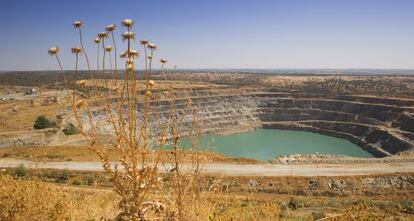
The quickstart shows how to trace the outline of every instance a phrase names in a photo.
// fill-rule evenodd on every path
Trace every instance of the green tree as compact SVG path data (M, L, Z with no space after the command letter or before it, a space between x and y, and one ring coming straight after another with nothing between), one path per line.
M71 135L78 134L80 132L78 128L72 123L69 123L63 130L64 134L67 135Z
M34 129L43 129L52 127L56 125L55 123L51 122L44 116L39 116L36 120L34 125Z

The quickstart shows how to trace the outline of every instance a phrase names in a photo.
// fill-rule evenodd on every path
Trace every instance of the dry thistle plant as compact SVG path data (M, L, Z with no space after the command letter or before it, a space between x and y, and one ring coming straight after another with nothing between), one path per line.
M119 207L121 212L117 215L116 220L147 220L156 219L185 220L191 217L196 218L191 214L197 214L198 203L191 206L186 205L185 200L198 202L200 197L199 179L200 171L198 138L200 134L196 110L189 98L183 110L177 110L175 94L171 86L161 93L155 95L152 91L157 85L151 78L153 60L157 46L147 40L140 41L144 51L144 73L145 85L139 85L135 73L135 66L139 53L132 46L135 39L135 33L131 31L135 22L131 19L124 19L121 25L127 30L121 35L128 48L119 55L125 60L125 67L123 80L119 80L117 66L117 47L114 33L116 28L114 24L106 26L104 32L100 32L94 41L97 45L97 57L96 72L104 78L100 80L93 76L87 55L83 46L81 28L84 22L76 21L72 24L79 30L81 47L75 47L70 50L75 56L73 80L75 84L79 63L79 57L84 55L90 74L90 85L84 79L77 82L79 87L89 87L88 99L77 92L75 88L67 89L69 103L73 112L74 118L81 133L89 144L90 150L96 154L102 162L104 171L113 183L114 190L120 197ZM169 170L173 178L171 182L166 185L161 185L158 169L160 164L160 160L163 153L167 155L173 168ZM107 121L111 127L114 139L111 145L107 145L102 148L98 148L100 124ZM184 134L192 144L192 150L190 156L192 162L187 172L182 167L182 161L186 156L180 144ZM48 50L50 55L55 57L59 65L67 88L69 84L58 55L59 48L53 47ZM98 106L94 103L103 103L104 120L96 118ZM118 152L120 157L117 162L109 162L109 153L114 151ZM168 60L161 59L161 75L167 80L164 66ZM106 70L107 53L109 58L111 77L108 81ZM169 110L163 113L159 111L159 103L167 103ZM165 197L157 195L163 186L169 188ZM111 36L113 45L105 45L105 39ZM102 47L102 57L99 56ZM172 148L168 151L163 148ZM155 153L149 157L150 152ZM191 195L191 199L185 198Z
M83 46L81 29L84 24L80 21L75 21L73 25L79 30L81 47L75 47L71 49L75 57L75 61L72 84L66 83L68 94L68 98L77 126L89 145L90 150L97 154L103 165L104 171L113 183L113 189L120 197L119 207L121 211L115 219L120 220L187 220L193 214L197 214L197 205L190 208L185 202L187 196L191 196L193 202L198 201L200 188L198 186L200 171L198 138L200 134L196 109L189 98L184 108L178 109L176 103L176 95L170 87L160 92L153 89L157 87L155 80L151 80L153 60L157 46L147 40L140 40L145 55L144 77L145 81L143 85L138 83L135 67L139 54L133 47L136 34L132 31L134 24L133 19L123 19L122 24L125 30L121 35L123 40L126 44L126 50L120 54L125 66L123 73L123 80L119 79L117 67L117 47L114 33L117 26L112 24L105 27L105 31L99 33L94 41L98 45L96 71L103 79L93 76L89 61ZM166 190L169 194L165 196L160 195L162 186L159 169L163 152L168 156L170 168L169 172L173 179L168 185L172 189ZM89 83L84 80L76 81L80 56L84 56L90 73ZM191 156L192 162L189 167L184 168L182 163L186 153L182 148L181 141L185 136L190 142L192 147ZM111 134L113 138L111 142L103 144L103 148L98 148L100 129L103 124L109 125ZM48 53L56 58L65 81L68 82L58 55L59 49L53 46ZM115 151L121 156L116 162L109 162L109 155ZM79 87L88 87L89 93L87 98L75 89ZM167 80L164 66L168 60L161 59L163 78ZM112 39L112 45L107 45L105 40L109 35ZM109 69L106 69L106 62L109 58ZM98 104L104 104L102 110ZM109 80L106 74L111 73Z

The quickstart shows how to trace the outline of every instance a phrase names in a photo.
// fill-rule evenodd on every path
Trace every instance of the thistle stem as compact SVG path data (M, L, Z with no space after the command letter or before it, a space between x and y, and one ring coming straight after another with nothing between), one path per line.
M102 38L102 42L103 54L102 71L102 75L104 79L106 78L105 69L105 57L106 53L105 49L104 38Z
M113 31L112 30L111 35L114 47L114 72L115 82L117 78L117 48L115 40Z
M73 86L74 86L72 94L72 99L73 105L75 100L75 95L76 91L75 88L77 75L78 67L79 54L77 52L75 55L76 59L75 60L75 68L73 78Z
M145 62L145 72L147 75L147 71L148 67L147 69L148 64L147 66L148 60L147 55L146 44L144 44L143 47L144 47L144 51L145 59L144 58Z
M84 47L83 44L82 30L80 26L79 29L79 34L80 38L79 36L80 43L83 53L84 53L87 65L89 74L90 75L90 79L91 79L93 83L94 81L94 80L90 65L89 59Z
M57 54L56 52L55 57L57 61L59 66L62 73L62 77L65 84L65 87L68 88L67 82L64 70L63 69L62 63L61 62Z
M110 65L110 70L113 70L113 66L111 53L108 53Z
M164 68L164 63L162 63L161 66L161 73L162 73L165 80L166 82L167 80Z
M100 56L100 45L98 42L97 46L98 44L97 49L97 71L99 71L99 65L100 61L99 63L100 58L99 54Z

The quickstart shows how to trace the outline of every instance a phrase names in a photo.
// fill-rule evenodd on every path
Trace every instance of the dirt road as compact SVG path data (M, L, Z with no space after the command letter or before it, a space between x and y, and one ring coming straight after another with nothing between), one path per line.
M213 174L221 174L229 176L305 176L344 176L394 173L399 172L414 172L414 162L402 162L400 163L380 163L370 164L366 163L362 164L323 164L318 167L314 164L296 165L255 164L244 165L232 164L221 164L217 163L209 164L203 164L202 167L203 172ZM54 169L62 169L90 171L102 171L102 166L100 162L36 162L23 160L7 159L0 159L0 167L14 167L20 164L23 164L28 167L43 169L45 168ZM165 164L160 166L160 171L168 171L171 167L171 165ZM186 170L190 169L190 164L183 164L183 169Z

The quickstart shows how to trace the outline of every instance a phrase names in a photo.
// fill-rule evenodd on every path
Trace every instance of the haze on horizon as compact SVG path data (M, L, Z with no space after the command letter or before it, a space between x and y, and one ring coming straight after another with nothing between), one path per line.
M229 0L225 1L215 0L181 0L169 1L165 0L139 1L83 1L79 0L67 1L46 0L40 1L18 0L2 0L0 4L0 24L2 28L0 39L0 70L57 70L56 62L47 55L47 49L52 46L59 46L65 69L71 69L74 59L68 49L78 45L78 34L72 27L73 20L80 19L85 22L84 32L87 52L91 60L95 62L96 45L92 42L98 32L103 31L105 25L113 23L118 24L118 46L123 45L119 36L123 30L119 24L121 20L127 17L136 20L135 30L138 39L149 39L159 46L155 56L157 60L162 57L168 58L170 68L174 65L181 69L202 68L235 68L239 69L282 68L333 68L414 69L414 1L406 0L351 0L343 1L315 0L311 1L303 0ZM80 69L86 69L86 64L82 63ZM141 50L137 43L136 49Z

